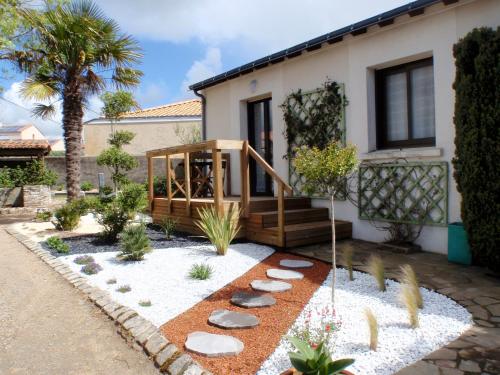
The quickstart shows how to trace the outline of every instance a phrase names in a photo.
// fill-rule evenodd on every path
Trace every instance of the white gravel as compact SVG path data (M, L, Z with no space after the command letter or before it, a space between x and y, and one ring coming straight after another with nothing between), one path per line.
M88 281L92 285L108 291L113 299L122 304L130 307L157 326L162 325L234 280L274 252L272 248L255 244L246 243L231 245L225 256L218 256L211 245L180 248L157 249L146 255L144 261L134 262L119 261L116 257L117 252L96 253L90 254L103 269L99 274L88 276L81 273ZM212 277L208 280L193 280L188 277L189 270L194 263L208 263L214 270ZM74 263L74 258L83 254L78 254L58 258L69 265L73 271L79 272L82 266ZM133 289L127 293L122 293L115 291L121 285L128 285ZM151 307L142 307L138 303L143 300L151 300ZM118 283L110 285L105 282L114 277Z
M355 362L348 370L358 375L391 374L422 358L460 336L461 333L471 327L472 319L467 310L443 295L421 288L425 307L419 312L420 327L414 330L409 327L407 313L399 301L400 284L387 279L387 292L379 292L373 279L370 275L354 271L355 280L349 283L347 271L339 269L337 273L337 285L335 299L337 316L341 321L341 326L330 348L333 358L354 358ZM263 364L257 375L275 375L291 367L287 354L292 348L286 339L282 339L275 351ZM318 289L294 324L297 327L303 327L308 310L318 311L331 306L331 273L322 286ZM368 349L369 337L364 311L368 306L377 318L379 326L378 350L374 352Z

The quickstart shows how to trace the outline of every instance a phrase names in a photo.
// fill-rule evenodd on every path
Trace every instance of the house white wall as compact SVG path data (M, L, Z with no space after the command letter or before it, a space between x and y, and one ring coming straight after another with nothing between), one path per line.
M406 15L397 18L393 24L382 28L375 26L369 28L367 34L344 37L344 41L302 55L203 90L207 100L207 139L247 139L246 102L261 97L272 97L272 107L274 167L283 178L288 178L288 163L282 158L286 151L286 142L283 136L285 126L279 106L291 92L300 88L305 91L317 88L328 78L345 84L345 90L349 103L346 111L347 141L358 146L360 159L387 161L403 154L409 160L439 160L449 162L449 222L460 220L460 198L453 179L451 162L454 152L454 127L453 123L454 101L454 92L452 88L455 72L452 50L454 43L475 27L488 26L496 28L500 23L500 0L462 0L457 3L446 6L440 3L425 9L425 14L414 17ZM423 149L406 149L401 152L375 151L374 70L424 58L430 56L434 59L435 112L436 146ZM338 202L336 208L337 218L353 221L353 237L378 242L384 239L384 233L377 230L367 221L359 220L357 208L347 202ZM446 254L447 244L447 231L446 227L426 226L417 242L426 250ZM240 191L239 171L235 171L232 188L235 193ZM314 200L314 206L327 206L328 201ZM239 165L237 159L231 165Z

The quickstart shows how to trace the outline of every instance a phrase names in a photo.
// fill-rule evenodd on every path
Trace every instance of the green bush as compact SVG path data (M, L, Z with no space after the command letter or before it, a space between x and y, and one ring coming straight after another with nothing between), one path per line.
M91 182L87 181L86 181L81 184L81 190L85 192L94 189L94 186Z
M95 261L93 257L89 255L83 255L75 258L74 261L75 264L84 265L91 263L95 263Z
M65 254L69 253L70 249L69 245L65 243L62 239L56 236L51 236L53 237L49 237L46 241L47 246L54 250L58 253L65 253Z
M107 242L113 243L118 240L118 236L124 229L129 219L129 212L123 209L116 199L108 203L102 204L96 207L95 211L97 214L97 222L104 227L103 231L101 233L101 237Z
M141 225L130 226L125 229L121 237L121 251L118 258L125 260L130 261L136 261L143 260L145 254L151 251L150 241L146 233L145 226L141 224Z
M461 195L461 215L475 262L489 267L500 273L500 199L500 169L497 164L500 159L500 112L499 108L500 88L500 27L495 30L488 28L474 29L454 46L454 53L456 68L454 87L456 93L454 122L455 126L455 138L454 177L457 183L457 189Z
M50 211L38 211L35 217L36 221L44 222L48 222L51 220L52 216L52 212Z
M19 166L13 168L3 167L0 171L0 187L10 188L15 187L19 187L27 185L45 185L52 186L56 184L58 177L56 173L46 168L44 162L40 160L34 160L27 163L23 168Z
M177 224L177 220L167 217L160 224L160 226L165 234L167 240L170 240L172 235L174 232Z
M57 230L62 230L69 231L75 229L78 225L80 221L80 217L84 215L92 208L92 204L93 200L85 198L79 198L67 203L63 206L55 210L54 215L54 219L53 223Z
M196 221L196 225L203 231L211 243L215 246L216 250L219 255L225 255L230 244L237 234L240 229L238 224L238 220L235 220L235 214L233 208L223 214L219 215L219 214L213 205L208 208L198 209L198 213L201 219L202 220ZM240 217L238 213L236 217Z
M192 279L202 280L206 280L210 278L211 277L213 273L213 269L210 265L206 264L200 264L193 264L189 272L189 277Z
M131 183L124 186L123 187L122 191L117 194L117 201L120 206L131 215L132 219L136 213L141 212L145 209L148 203L147 196L146 192L142 184Z

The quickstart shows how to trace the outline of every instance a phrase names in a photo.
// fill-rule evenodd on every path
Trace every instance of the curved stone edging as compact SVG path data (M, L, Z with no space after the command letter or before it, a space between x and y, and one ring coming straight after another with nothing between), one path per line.
M41 245L8 226L3 228L19 242L39 257L47 264L83 293L111 319L119 328L121 336L135 349L143 350L161 371L170 375L212 375L209 371L205 370L194 360L166 338L157 327L147 320L141 317L135 310L117 303L111 299L109 293L88 284L85 278L74 272L66 265L41 247Z

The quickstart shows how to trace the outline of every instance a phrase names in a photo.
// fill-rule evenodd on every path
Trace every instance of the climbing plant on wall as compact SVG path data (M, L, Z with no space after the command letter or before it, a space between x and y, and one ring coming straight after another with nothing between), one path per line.
M287 153L283 156L289 160L289 182L296 195L301 195L304 182L304 177L297 173L292 162L298 149L305 147L309 148L316 147L323 149L334 140L345 144L345 107L347 103L343 85L328 79L321 87L314 90L305 92L300 89L291 93L281 106L285 123L284 135L287 142ZM345 190L340 189L337 199L345 199Z

